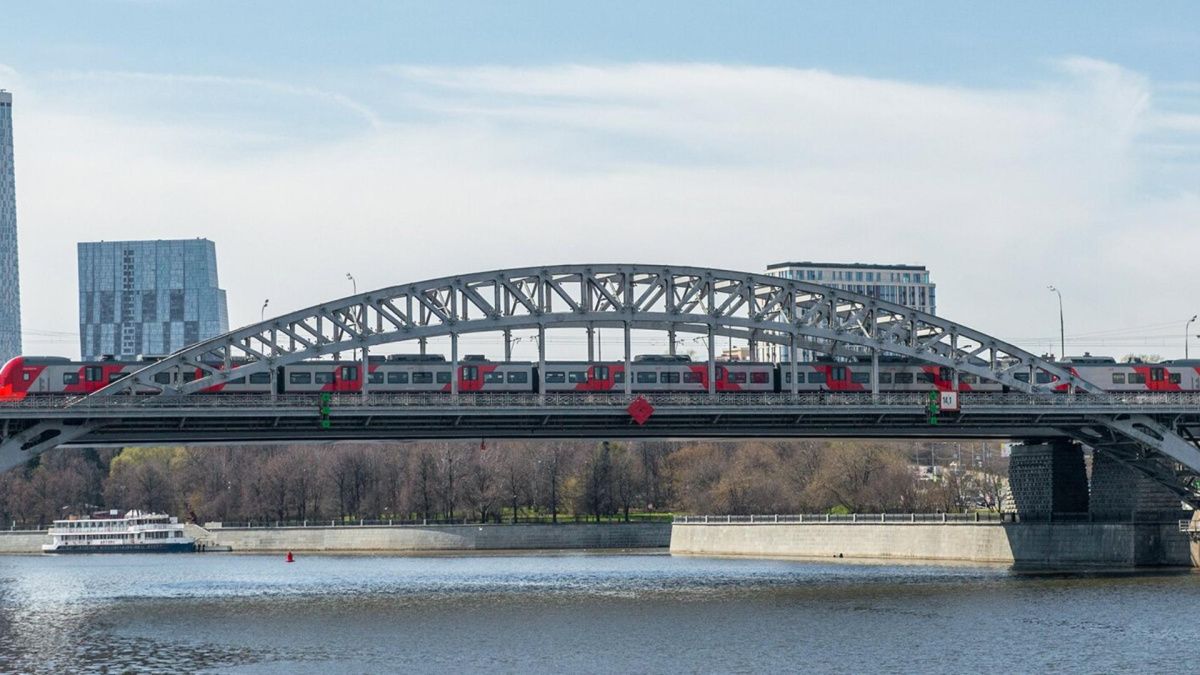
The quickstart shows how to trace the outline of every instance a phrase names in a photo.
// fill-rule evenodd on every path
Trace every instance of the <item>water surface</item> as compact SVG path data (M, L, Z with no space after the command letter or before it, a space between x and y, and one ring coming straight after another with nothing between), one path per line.
M765 671L870 672L1183 672L1200 654L1200 632L1192 618L1200 604L1200 575L1021 575L999 567L908 566L677 557L662 555L524 555L463 557L300 556L293 565L274 555L0 556L0 672L140 671L145 672L331 673L506 671L761 672Z

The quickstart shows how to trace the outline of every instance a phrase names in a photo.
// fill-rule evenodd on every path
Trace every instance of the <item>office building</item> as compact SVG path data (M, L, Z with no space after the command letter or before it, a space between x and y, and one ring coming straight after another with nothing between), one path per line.
M205 239L79 243L78 248L80 315L80 351L85 360L112 354L120 358L171 353L202 340L228 332L228 323L225 291L219 288L214 243Z
M12 120L12 94L0 89L0 364L22 352L21 331L20 286L16 218L14 152Z
M929 273L925 266L911 265L890 265L851 263L785 262L769 265L766 270L769 275L790 279L809 282L866 295L884 301L902 305L931 314L936 314L936 285L930 281ZM805 350L800 353L801 360L811 360L817 355ZM788 358L788 351L786 347L780 349L784 361Z

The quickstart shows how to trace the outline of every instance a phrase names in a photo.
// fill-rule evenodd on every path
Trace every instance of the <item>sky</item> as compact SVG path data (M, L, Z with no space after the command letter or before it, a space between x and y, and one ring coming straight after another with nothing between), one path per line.
M1058 351L1058 307L1050 283L1063 291L1068 353L1182 355L1185 325L1200 303L1200 3L755 2L194 2L182 0L5 2L0 31L0 86L13 92L25 352L78 355L76 241L207 237L214 240L233 327L257 321L264 298L279 314L350 293L349 271L362 290L458 273L556 263L621 262L692 265L754 271L784 260L924 264L938 285L938 314L1041 352ZM1200 321L1189 329L1200 354Z

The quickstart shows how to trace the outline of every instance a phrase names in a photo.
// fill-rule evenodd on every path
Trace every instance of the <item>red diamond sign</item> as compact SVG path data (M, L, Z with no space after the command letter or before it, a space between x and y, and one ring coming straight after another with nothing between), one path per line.
M634 421L642 425L651 417L655 410L653 406L643 396L639 396L627 407L627 411Z

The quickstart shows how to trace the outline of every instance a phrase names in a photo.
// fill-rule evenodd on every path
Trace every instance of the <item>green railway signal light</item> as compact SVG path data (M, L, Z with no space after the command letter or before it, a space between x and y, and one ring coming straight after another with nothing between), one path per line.
M941 410L940 401L940 394L936 391L931 391L928 395L928 400L927 411L929 415L928 423L935 426L939 424L939 420L938 416Z
M331 404L332 398L330 393L326 392L322 392L319 397L320 404L318 410L320 416L319 423L320 428L325 429L329 429L331 425L330 415L331 411Z

